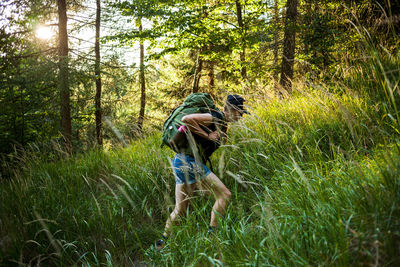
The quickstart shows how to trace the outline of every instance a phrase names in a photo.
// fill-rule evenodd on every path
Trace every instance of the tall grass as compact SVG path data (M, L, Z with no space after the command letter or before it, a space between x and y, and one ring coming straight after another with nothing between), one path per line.
M347 68L344 81L346 85L364 96L367 95L375 107L383 110L386 117L385 123L392 126L394 131L399 135L400 111L398 108L400 103L400 58L398 49L393 49L390 51L377 41L368 31L368 30L358 23L351 22L363 43L362 52L366 56L358 59L353 66ZM393 41L398 44L400 38L391 24L390 31L393 35Z
M371 50L378 52L347 74L353 78L345 79L346 91L308 83L295 85L297 90L293 98L282 100L254 100L252 115L230 127L228 141L213 157L214 171L230 189L233 197L217 231L210 234L207 230L213 199L194 195L188 216L181 219L161 253L155 250L154 241L160 237L166 220L174 205L174 180L170 166L171 151L160 148L160 137L157 133L135 142L127 147L110 151L93 151L70 158L60 151L54 155L54 162L44 162L41 153L30 153L21 158L22 168L13 170L13 179L0 181L0 265L123 266L137 264L175 266L300 266L319 265L323 266L374 265L392 266L400 264L400 166L398 96L399 75L398 56L382 57L379 50Z
M146 144L133 146L129 149L106 153L97 151L55 163L43 164L34 161L28 162L23 171L10 182L4 181L1 186L2 191L1 196L1 234L3 258L17 262L34 263L45 259L58 262L86 262L93 263L104 261L108 251L115 261L129 259L138 254L143 245L152 241L157 235L152 224L160 220L161 214L154 213L154 209L160 205L165 188L164 183L154 184L165 171L160 166L161 159L153 156L151 144ZM142 234L139 239L138 232ZM113 253L117 251L124 253Z
M208 235L206 231L197 231L197 223L206 224L207 213L197 211L181 225L162 254L148 252L149 259L165 265L259 265L285 266L377 264L392 264L399 261L398 250L392 246L399 243L399 233L396 229L399 222L399 163L399 151L396 145L378 149L375 143L363 146L369 140L378 140L387 136L385 131L370 131L362 120L376 116L361 99L352 99L346 96L328 98L315 92L306 96L282 102L274 102L256 111L257 116L232 129L232 144L226 146L214 162L219 163L220 176L233 192L234 197L227 215L217 235ZM346 122L350 115L356 117L358 112L368 117ZM201 202L201 207L210 202Z
M166 219L174 204L174 180L169 165L170 151L160 148L159 135L154 135L134 143L127 148L105 152L96 151L52 163L43 163L38 159L26 160L24 168L10 181L2 181L0 201L1 205L1 259L0 264L63 265L107 265L111 266L132 265L141 262L152 265L185 266L221 265L284 266L377 264L392 265L400 262L399 203L400 199L399 184L400 156L398 144L390 135L391 129L379 127L380 114L368 107L368 100L345 94L331 95L319 89L306 91L288 100L257 103L252 116L231 127L228 143L213 157L214 170L232 192L233 198L216 234L208 234L207 229L213 199L195 196L190 207L190 215L182 219L161 253L154 249L153 243L161 234Z

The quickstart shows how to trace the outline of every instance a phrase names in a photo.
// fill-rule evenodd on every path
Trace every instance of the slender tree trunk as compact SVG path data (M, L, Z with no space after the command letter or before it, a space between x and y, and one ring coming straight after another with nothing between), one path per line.
M274 38L273 58L273 64L274 68L273 72L274 88L276 94L280 96L280 93L278 81L279 72L278 63L279 57L278 59L279 45L279 11L278 2L279 1L275 0L274 7L274 16L273 20L274 32L273 40Z
M96 131L96 135L97 143L101 148L103 144L102 133L102 119L101 100L102 88L100 63L100 41L99 43L100 35L100 27L101 9L101 5L100 0L96 0L96 19L95 26L96 30L95 49L95 78L96 84L95 107L95 111Z
M195 64L195 70L193 83L192 92L195 93L199 91L199 86L201 75L202 68L203 62L203 61L200 57L200 56L202 49L199 49L198 52L197 58Z
M207 62L209 63L208 78L209 89L212 93L214 91L215 85L215 79L214 68L215 64L214 61L211 60Z
M22 122L21 129L21 136L20 143L21 141L21 146L24 147L25 143L25 130L24 132L25 124L25 119L24 98L24 89L23 87L19 88L21 89L21 104L21 124Z
M207 47L203 47L205 46L201 47L198 50L197 58L195 64L195 69L193 82L192 91L193 93L197 93L199 90L199 86L201 77L201 73L203 68L203 60L201 57L201 53L207 49ZM207 9L203 9L199 15L199 18L202 19L207 18L209 14L208 15Z
M292 90L292 86L291 82L293 78L294 52L295 54L295 42L296 28L295 30L297 15L297 8L298 0L287 0L286 7L285 31L284 36L284 41L282 62L280 84L290 94Z
M139 116L138 121L138 128L140 132L141 130L142 132L145 113L146 95L145 76L144 55L144 46L143 41L140 41L140 75L141 95L141 99ZM141 18L139 24L139 31L141 32L143 31Z
M312 2L306 1L305 0L304 5L305 10L307 10L307 14L305 15L303 25L310 25L312 22L312 15L315 14L315 9L311 3ZM302 37L303 41L304 50L303 54L304 54L306 58L310 58L314 56L310 56L311 52L311 48L310 44L307 39L308 38L304 36ZM312 70L309 63L308 63L306 59L301 65L301 69L302 75L304 75ZM305 35L310 32L310 28L307 28L303 30L303 35ZM317 3L317 6L321 4Z
M196 72L197 73L195 83L193 90L193 94L194 93L199 91L199 86L201 77L201 73L203 66L203 60L201 59L199 59Z
M77 94L77 97L76 104L77 102L76 109L77 114L80 114L81 110L80 106L81 108L83 105L81 99L80 94ZM80 138L80 128L78 127L76 127L75 132L76 133L72 136L74 140L76 140L79 144Z
M65 0L57 0L58 7L59 23L58 22L59 36L59 79L60 101L61 128L61 132L65 141L66 148L68 152L72 153L72 131L71 122L70 99L70 93L68 77L68 42L67 25L66 2Z
M243 79L246 79L247 77L246 61L245 48L245 28L242 15L242 6L240 2L240 0L235 0L237 15L238 25L241 31L242 39L242 50L240 53L241 71L241 75Z
M17 138L18 134L17 123L18 102L17 101L18 98L15 95L15 89L12 85L11 87L9 87L12 101L12 105L11 106L13 107L12 112L12 116L13 134L14 138ZM10 84L8 80L6 84Z

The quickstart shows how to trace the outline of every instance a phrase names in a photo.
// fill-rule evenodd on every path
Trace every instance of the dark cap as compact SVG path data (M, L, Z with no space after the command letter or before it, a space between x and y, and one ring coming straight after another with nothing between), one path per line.
M236 109L240 111L241 113L245 113L248 114L248 112L244 109L243 104L245 100L244 98L240 96L235 94L236 95L228 95L227 99L227 103L228 103Z

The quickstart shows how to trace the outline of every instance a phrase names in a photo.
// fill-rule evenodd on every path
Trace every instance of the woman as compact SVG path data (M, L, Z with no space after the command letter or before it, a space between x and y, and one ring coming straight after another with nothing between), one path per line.
M167 239L173 225L180 217L185 215L187 210L190 198L195 190L204 190L215 197L215 203L211 212L210 226L209 231L213 231L214 228L218 226L217 216L223 216L231 196L231 192L222 182L205 164L204 158L209 157L226 137L226 122L235 122L239 120L246 111L243 106L244 99L237 95L228 95L223 112L199 113L187 115L182 118L182 121L189 131L189 136L193 136L194 142L204 149L198 157L182 153L176 154L172 162L174 174L176 179L175 196L175 207L167 220L164 233L161 239L156 242L157 249L161 249L164 245Z

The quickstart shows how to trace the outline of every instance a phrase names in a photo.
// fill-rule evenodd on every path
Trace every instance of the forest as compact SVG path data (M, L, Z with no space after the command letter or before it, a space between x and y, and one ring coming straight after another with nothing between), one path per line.
M0 266L400 266L400 2L395 0L182 0L1 0L0 8ZM201 194L193 196L187 214L179 219L162 250L156 250L155 241L163 234L165 223L175 205L175 178L171 167L174 151L162 145L163 124L174 110L192 93L208 93L222 111L228 95L241 95L247 112L239 121L229 124L227 138L210 159L211 169L229 189L232 195L223 216L218 217L218 229L212 233L207 231L214 200Z

